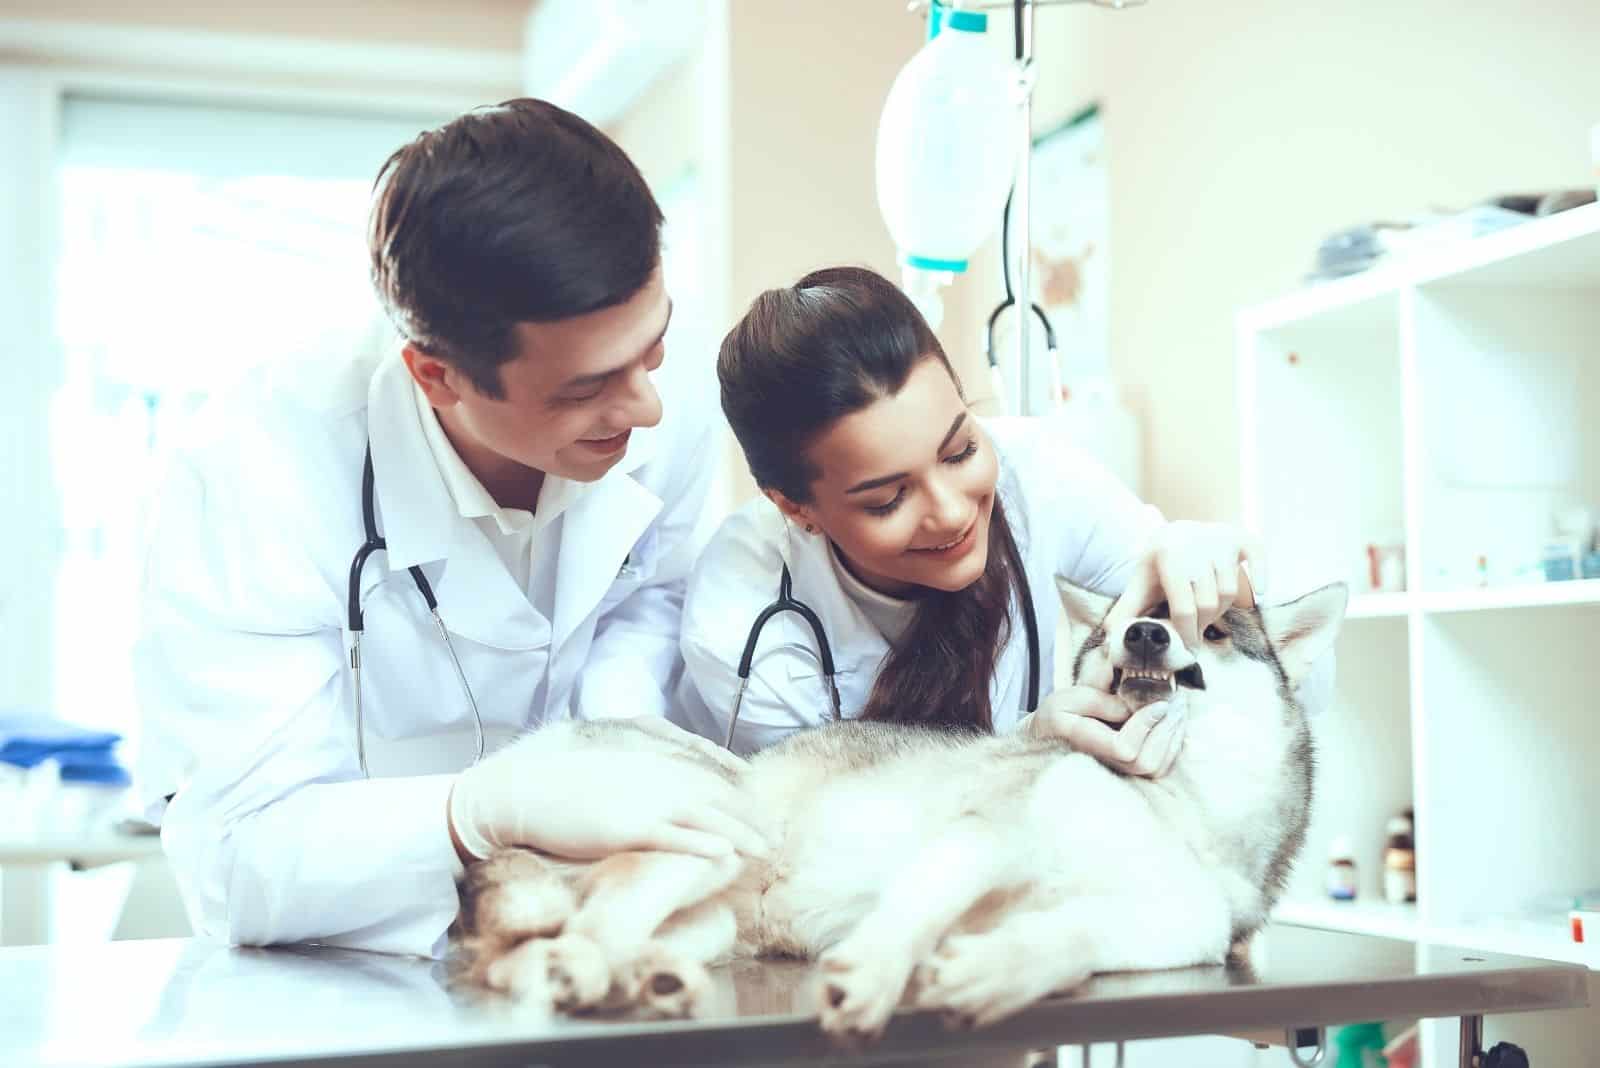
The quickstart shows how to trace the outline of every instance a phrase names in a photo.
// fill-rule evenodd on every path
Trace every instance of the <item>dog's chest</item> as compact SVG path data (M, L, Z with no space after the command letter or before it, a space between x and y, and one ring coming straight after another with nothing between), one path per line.
M1232 715L1199 716L1190 724L1178 770L1193 801L1201 830L1215 847L1242 840L1273 839L1280 833L1276 825L1284 803L1290 736L1285 725L1277 721L1251 721Z

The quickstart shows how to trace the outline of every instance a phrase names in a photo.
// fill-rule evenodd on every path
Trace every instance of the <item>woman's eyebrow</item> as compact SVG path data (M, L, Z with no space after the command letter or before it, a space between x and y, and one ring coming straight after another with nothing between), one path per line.
M845 494L853 494L881 487L908 477L908 472L898 472L891 474L877 477L862 481L845 490ZM938 447L937 452L943 452L966 419L967 413L963 411L957 415Z

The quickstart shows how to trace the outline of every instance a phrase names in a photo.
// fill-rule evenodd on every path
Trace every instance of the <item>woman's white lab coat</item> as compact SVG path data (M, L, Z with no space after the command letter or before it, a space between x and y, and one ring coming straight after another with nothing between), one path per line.
M724 741L738 685L736 670L752 622L777 595L782 564L790 566L794 596L811 607L820 618L832 650L844 717L851 718L863 708L889 644L840 585L824 536L791 530L775 506L762 496L728 518L713 537L690 578L682 631L686 691L678 706L683 725L719 742ZM999 456L998 490L1023 562L1038 621L1041 655L1041 696L1055 687L1054 647L1060 606L1054 576L1063 575L1080 585L1114 597L1123 590L1140 553L1163 519L1156 509L1143 503L1049 420L1018 418L981 420ZM732 746L738 753L751 753L832 715L811 628L795 613L774 615L762 631ZM990 695L996 731L1009 730L1025 712L1029 665L1025 624L1016 603L1012 605L1008 638L998 658Z
M394 356L360 358L334 370L290 362L267 371L203 417L174 465L152 533L135 667L143 721L139 790L162 833L197 933L247 944L311 940L396 952L438 954L457 907L457 861L447 829L446 802L453 777L473 756L472 718L443 644L406 568L418 564L429 579L491 740L557 718L665 714L681 668L676 646L685 577L704 539L713 391L696 382L675 391L660 374L666 420L655 429L635 431L624 461L579 496L535 541L533 587L545 584L548 619L511 576L479 529L456 509L426 443L406 368ZM347 587L353 555L364 540L360 493L364 451L371 440L378 522L389 549L372 557L362 576L364 717L372 781L360 781L348 660Z

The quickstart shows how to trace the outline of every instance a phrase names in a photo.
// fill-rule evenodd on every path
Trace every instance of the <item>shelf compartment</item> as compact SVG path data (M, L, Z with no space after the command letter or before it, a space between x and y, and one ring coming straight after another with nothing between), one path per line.
M1468 242L1413 263L1409 272L1415 282L1431 288L1566 289L1600 289L1600 204L1593 204L1527 222Z
M1574 943L1566 936L1565 924L1499 916L1451 926L1429 924L1420 919L1417 903L1396 904L1364 901L1341 902L1326 900L1283 900L1274 910L1272 919L1278 923L1441 946L1449 946L1471 951L1529 957L1579 964L1600 972L1600 944Z
M1419 929L1420 940L1436 944L1457 946L1487 952L1554 960L1587 966L1592 970L1600 970L1600 944L1571 942L1564 921L1539 922L1515 917L1493 917L1455 925L1424 925Z
M1300 926L1412 941L1419 940L1420 925L1416 903L1396 904L1360 900L1343 902L1324 899L1320 900L1286 900L1279 903L1273 914L1274 921Z
M1242 311L1236 322L1242 331L1261 333L1288 329L1339 330L1380 330L1393 323L1395 293L1405 279L1403 273L1385 268L1377 268L1363 273L1307 286Z
M1342 629L1335 651L1336 673L1330 703L1311 718L1318 771L1314 781L1311 816L1304 845L1288 883L1286 898L1302 902L1324 899L1329 851L1336 837L1349 837L1358 876L1358 900L1380 901L1386 821L1413 804L1411 723L1408 708L1410 677L1407 665L1408 623L1404 618L1375 619Z
M1425 613L1443 614L1531 608L1600 605L1600 579L1580 580L1451 591L1424 592L1415 595L1416 604Z
M1600 730L1596 730L1592 668L1600 639L1600 614L1589 608L1574 610L1524 607L1492 612L1462 612L1423 616L1418 637L1424 694L1418 774L1427 799L1417 812L1419 894L1426 903L1430 927L1465 929L1476 916L1520 915L1532 902L1600 887L1600 835L1595 834L1589 815L1600 810Z
M1398 298L1390 295L1291 325L1263 331L1240 329L1241 441L1245 523L1263 538L1277 589L1303 591L1337 577L1348 582L1354 594L1369 591L1368 544L1403 545L1405 537L1402 455L1402 394Z
M1401 259L1381 263L1362 273L1299 288L1242 310L1237 319L1241 329L1260 332L1343 317L1355 320L1379 311L1387 298L1408 287L1595 288L1600 288L1600 207L1599 203L1575 209Z
M1600 403L1600 287L1592 289L1486 289L1462 286L1419 291L1415 303L1414 339L1418 384L1418 512L1420 570L1410 588L1429 592L1467 590L1479 586L1478 561L1485 561L1489 585L1540 584L1543 545L1553 530L1557 511L1574 506L1600 507L1600 428L1593 416Z
M1390 619L1404 617L1409 613L1412 603L1412 595L1400 591L1399 593L1352 593L1346 613L1346 620Z

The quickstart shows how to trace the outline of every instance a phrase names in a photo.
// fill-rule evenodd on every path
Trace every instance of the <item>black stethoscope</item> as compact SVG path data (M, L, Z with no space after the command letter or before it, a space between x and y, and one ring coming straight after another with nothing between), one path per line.
M351 636L350 664L354 681L357 754L363 777L370 777L365 753L361 675L360 647L364 626L364 617L360 601L360 582L363 569L373 552L386 551L386 540L378 533L375 514L373 461L369 444L366 450L362 481L362 506L365 540L352 559L348 588L348 626ZM439 614L435 595L420 567L413 565L408 570L416 587L426 604L447 651L474 720L476 739L475 763L483 758L485 751L484 729L476 701L462 669L448 632Z
M1003 213L1001 265L1005 296L993 310L986 323L985 344L985 360L994 379L996 396L1004 398L1007 394L994 343L996 325L1006 311L1017 306L1019 302L1013 287L1010 271L1010 223L1012 195L1008 196ZM1058 340L1049 316L1038 303L1028 301L1023 317L1036 319L1043 327L1047 352L1046 363L1052 377L1052 404L1059 385L1055 380L1059 375ZM1018 329L1032 329L1026 321L1018 322Z
M724 748L732 749L734 735L752 669L755 652L762 629L771 618L784 612L794 612L803 618L812 631L827 689L833 718L838 721L842 717L840 697L835 677L835 666L830 645L820 618L808 605L793 596L791 574L786 563L781 570L778 597L758 614L747 636L737 669L738 683ZM1020 601L1027 637L1029 664L1027 711L1031 713L1037 709L1039 696L1041 661L1038 625L1032 598L1021 562L1013 544L1010 548L1012 568L1020 583Z

